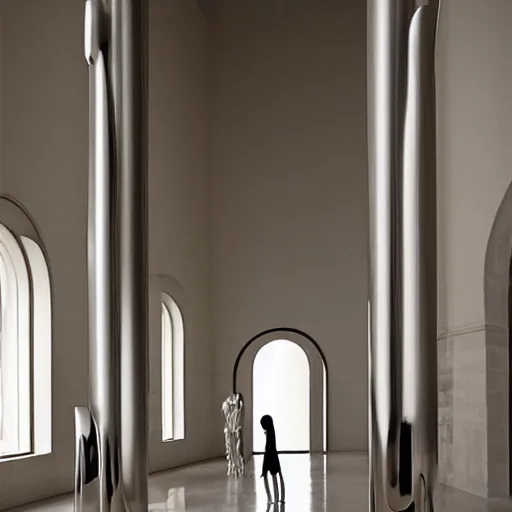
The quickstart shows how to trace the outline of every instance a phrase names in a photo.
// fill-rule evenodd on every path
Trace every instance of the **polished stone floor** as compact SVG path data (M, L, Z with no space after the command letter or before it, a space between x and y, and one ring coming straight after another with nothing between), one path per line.
M267 508L266 497L262 481L259 477L262 459L258 457L249 467L247 476L241 480L228 479L224 473L224 460L195 465L168 472L152 475L150 479L150 512L277 512L285 509ZM333 454L328 456L289 455L281 456L282 467L286 485L286 512L368 512L368 498L367 459L365 455L351 454ZM436 498L436 512L497 512L512 511L512 500L487 500L439 485ZM41 503L14 509L10 512L72 512L71 497L65 497L45 504Z

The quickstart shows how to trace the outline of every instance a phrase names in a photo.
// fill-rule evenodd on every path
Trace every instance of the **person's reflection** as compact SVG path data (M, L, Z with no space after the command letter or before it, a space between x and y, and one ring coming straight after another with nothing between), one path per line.
M272 504L274 503L269 503L267 507L266 512L285 512L285 504L283 503L279 504L279 503Z
M168 490L168 494L166 508L168 512L186 509L185 489L181 486L182 487L172 488Z
M240 478L228 478L227 483L227 498L229 506L236 506L243 498L243 480Z

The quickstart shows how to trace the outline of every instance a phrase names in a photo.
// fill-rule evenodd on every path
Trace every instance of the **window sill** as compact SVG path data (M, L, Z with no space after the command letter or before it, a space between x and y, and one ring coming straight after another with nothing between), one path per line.
M179 441L183 441L186 439L183 437L179 437L181 438L176 438L164 440L161 442L165 444L179 442Z
M11 462L16 462L26 460L47 456L51 454L51 452L44 452L40 453L32 453L16 455L10 456L0 457L0 465Z

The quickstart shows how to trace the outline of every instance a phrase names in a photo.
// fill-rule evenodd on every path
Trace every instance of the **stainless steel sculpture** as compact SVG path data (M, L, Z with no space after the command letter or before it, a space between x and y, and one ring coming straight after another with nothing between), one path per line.
M245 464L243 454L243 436L244 404L243 398L240 393L236 393L227 397L222 405L222 409L225 420L225 425L224 430L226 457L228 464L227 475L232 475L237 478L244 475L245 469Z
M433 510L432 495L436 477L437 459L436 237L436 169L434 52L440 0L368 0L369 67L368 74L370 228L371 373L370 390L370 510L375 512L408 511L422 512Z
M85 14L85 54L89 66L90 110L90 166L88 240L90 381L89 408L77 408L75 416L77 444L75 510L101 512L146 512L148 508L147 482L148 400L147 342L148 338L147 213L147 0L87 0Z
M75 414L76 441L75 452L75 495L74 508L78 511L93 510L91 506L94 502L95 497L92 488L89 484L98 477L98 469L99 471L96 431L89 409L85 407L75 407Z

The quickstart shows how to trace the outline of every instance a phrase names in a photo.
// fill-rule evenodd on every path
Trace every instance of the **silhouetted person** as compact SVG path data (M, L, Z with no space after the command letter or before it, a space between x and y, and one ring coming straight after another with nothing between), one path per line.
M261 425L265 432L266 436L266 442L263 463L262 474L269 503L285 503L285 487L276 445L276 438L273 420L272 417L268 415L264 415L260 421ZM272 476L274 491L274 500L272 500L272 496L270 490L268 480L268 474L269 472ZM277 479L277 475L279 475L281 491L281 497L279 494L279 489Z

